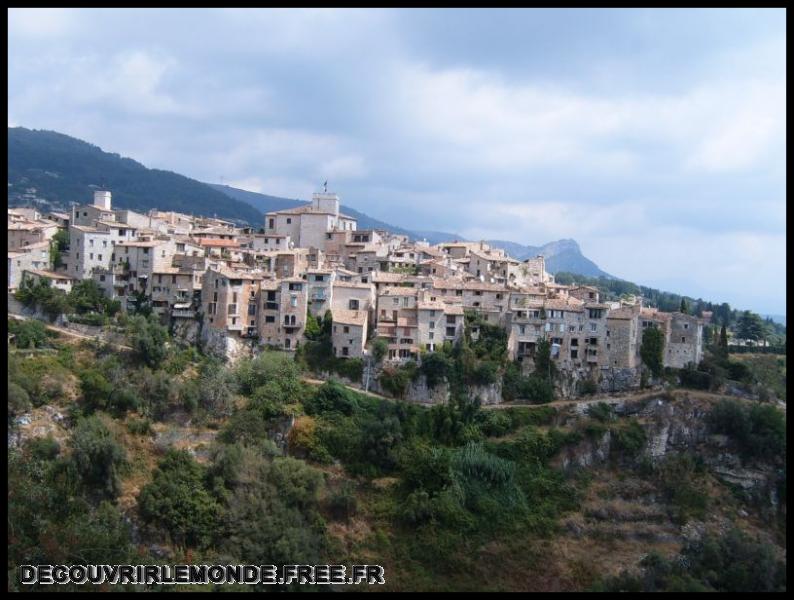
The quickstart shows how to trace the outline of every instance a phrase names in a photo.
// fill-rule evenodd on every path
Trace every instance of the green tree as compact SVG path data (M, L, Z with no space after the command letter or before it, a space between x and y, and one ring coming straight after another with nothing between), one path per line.
M659 377L662 373L663 369L664 335L660 329L656 327L648 327L643 333L640 351L640 355L643 363L650 370L654 377Z
M50 241L50 256L53 268L57 269L63 265L62 256L64 252L68 247L69 241L69 234L67 229L59 229Z
M70 442L72 450L71 460L82 480L89 488L112 498L117 496L120 491L120 482L119 473L126 465L126 454L123 447L118 443L115 437L104 422L96 416L89 416L79 420L76 426Z
M688 306L685 298L683 296L681 299L679 311L680 312L684 314L688 314Z
M84 407L87 412L92 412L96 410L106 410L109 406L110 398L114 389L112 383L97 369L91 368L84 371L80 374L80 386L83 396L83 403Z
M14 344L19 348L40 348L48 345L47 343L48 339L47 330L43 323L34 319L20 320L9 318L8 323L9 333L14 335Z
M759 315L746 309L741 315L737 323L736 332L738 338L757 342L766 339L768 332L767 328L763 320Z
M542 378L546 380L552 380L556 372L556 366L551 357L551 344L545 337L538 341L534 360L535 362L535 372Z
M199 464L184 450L179 451L171 449L159 464L152 481L141 490L138 501L139 509L144 521L155 524L168 531L175 542L181 545L204 547L209 544L215 532L221 508L216 500L208 491L205 485L206 469Z
M728 357L728 340L726 327L725 323L723 323L720 330L719 341L719 351L724 357Z
M169 337L167 328L160 324L154 316L135 315L129 318L128 325L128 338L138 360L154 369L160 368L168 354L168 345Z
M386 355L388 351L388 342L383 338L379 338L381 337L375 339L372 345L372 350L373 356L376 362L380 362Z

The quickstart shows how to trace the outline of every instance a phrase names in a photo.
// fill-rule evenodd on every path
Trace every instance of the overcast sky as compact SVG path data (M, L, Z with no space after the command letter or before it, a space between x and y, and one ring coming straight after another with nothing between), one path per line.
M571 237L602 269L629 280L768 313L785 313L785 73L786 15L783 9L744 10L350 9L10 9L9 14L9 125L60 131L133 158L150 167L173 170L194 178L292 198L307 199L326 178L345 204L401 227L455 232L470 239L501 239L535 245Z

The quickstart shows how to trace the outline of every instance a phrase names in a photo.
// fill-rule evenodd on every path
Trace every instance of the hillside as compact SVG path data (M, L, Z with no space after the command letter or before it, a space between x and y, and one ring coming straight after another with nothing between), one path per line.
M89 202L96 188L106 188L112 190L114 207L144 212L152 208L204 215L212 215L256 225L262 223L262 215L251 205L231 198L197 181L172 172L148 168L132 159L104 151L98 147L72 137L55 132L16 127L8 129L8 205L25 204L35 197L52 206L66 207L72 202Z
M321 383L297 356L271 350L234 364L223 364L179 343L160 325L137 315L126 322L126 342L137 350L103 347L34 320L9 320L8 368L9 422L8 475L8 573L28 564L60 564L73 555L88 564L378 564L385 570L383 586L311 587L331 591L545 591L786 591L786 421L780 403L674 387L618 396L592 396L543 404L481 406L467 401L461 379L452 402L428 407L360 393L336 381ZM204 591L240 591L240 586L209 584ZM460 360L456 367L465 378L479 369ZM158 586L128 586L124 591L158 591ZM473 344L474 356L497 340ZM153 335L163 344L138 344ZM22 587L9 576L9 590ZM505 338L494 355L504 356Z

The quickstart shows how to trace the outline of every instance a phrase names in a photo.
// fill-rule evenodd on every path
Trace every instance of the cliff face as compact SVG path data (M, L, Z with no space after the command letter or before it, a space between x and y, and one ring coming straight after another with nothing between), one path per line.
M587 436L577 444L564 448L556 459L557 465L566 470L596 467L612 462L635 467L645 460L654 465L673 455L690 453L702 459L704 465L718 479L740 492L762 500L768 509L773 509L779 505L778 488L783 475L778 467L763 461L746 459L726 436L715 434L710 428L707 417L715 400L694 397L684 392L673 394L663 392L638 398L632 397L608 400L617 422L632 420L642 428L645 440L639 452L629 454L615 444L615 436L610 429ZM589 418L588 413L594 401L582 401L568 406L558 413L556 425L574 428Z

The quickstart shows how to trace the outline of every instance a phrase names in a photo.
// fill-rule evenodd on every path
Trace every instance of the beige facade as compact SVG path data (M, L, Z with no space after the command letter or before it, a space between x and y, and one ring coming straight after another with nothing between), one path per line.
M8 251L8 291L17 290L22 281L24 271L46 270L50 268L50 246L49 242L42 242L27 246L21 251Z
M333 311L332 336L332 342L333 352L336 357L349 358L363 358L367 339L368 327L368 313L361 310L356 311L337 309Z

